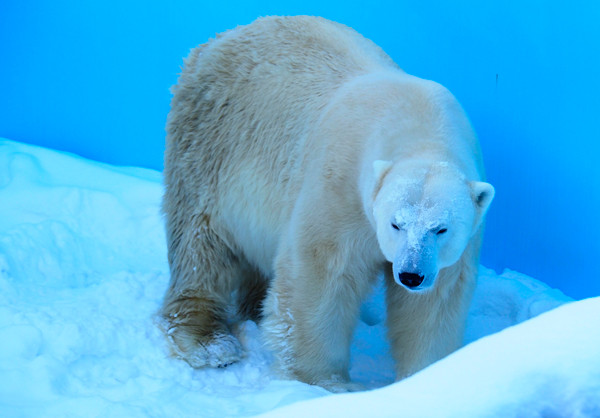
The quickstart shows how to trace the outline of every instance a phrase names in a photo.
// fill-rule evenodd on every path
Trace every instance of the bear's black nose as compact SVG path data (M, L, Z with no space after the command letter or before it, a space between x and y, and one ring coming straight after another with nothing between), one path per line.
M407 287L410 288L414 288L418 286L423 282L424 278L424 276L414 273L413 273L404 272L399 274L399 278L401 283Z

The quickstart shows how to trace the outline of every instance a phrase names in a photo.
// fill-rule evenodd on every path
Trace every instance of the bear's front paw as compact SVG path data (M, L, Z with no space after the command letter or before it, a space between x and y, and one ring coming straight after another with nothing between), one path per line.
M240 343L237 338L230 334L219 333L208 336L195 339L193 344L186 344L182 347L175 338L172 338L175 348L176 355L184 360L191 366L195 368L212 367L226 367L238 361L243 357L244 351Z

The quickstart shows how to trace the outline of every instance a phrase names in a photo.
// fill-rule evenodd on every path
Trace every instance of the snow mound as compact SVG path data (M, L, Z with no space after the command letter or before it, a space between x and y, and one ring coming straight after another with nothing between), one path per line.
M600 351L597 299L568 304L531 321L527 320L572 300L562 293L524 275L509 270L499 275L483 267L467 325L466 347L407 380L374 391L341 396L295 381L278 381L270 371L272 355L263 347L259 328L251 320L238 325L234 331L247 352L244 360L224 369L193 370L184 362L171 357L155 318L169 278L164 231L160 210L162 191L160 172L138 168L120 168L85 160L75 156L0 139L0 416L125 416L132 417L251 416L291 404L294 413L365 415L376 404L384 414L427 416L429 410L440 416L488 416L500 411L510 411L508 415L547 414L593 416L599 405L587 395L598 392L600 371L596 354ZM385 338L383 292L379 285L363 306L352 348L351 377L371 390L394 382L393 364Z
M476 341L406 380L374 391L345 395L332 396L289 406L264 415L268 417L312 416L323 416L436 417L600 417L600 359L598 352L600 343L600 297L568 304L524 323Z

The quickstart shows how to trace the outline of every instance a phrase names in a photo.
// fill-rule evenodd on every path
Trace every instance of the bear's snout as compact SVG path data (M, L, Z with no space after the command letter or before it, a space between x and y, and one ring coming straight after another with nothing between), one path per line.
M399 279L402 284L411 289L419 286L424 280L424 276L415 273L403 272L399 274Z

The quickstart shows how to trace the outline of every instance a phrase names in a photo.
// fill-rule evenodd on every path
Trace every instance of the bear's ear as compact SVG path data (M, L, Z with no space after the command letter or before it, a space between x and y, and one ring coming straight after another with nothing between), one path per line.
M377 160L373 162L373 167L375 179L376 183L377 182L390 170L393 164L392 161Z
M479 211L482 215L486 212L495 195L495 191L494 187L490 184L485 182L475 181L470 182L472 198L475 204Z

